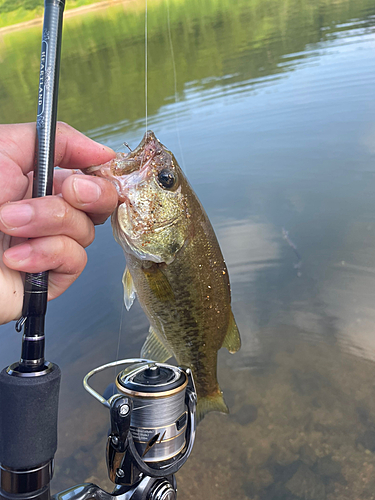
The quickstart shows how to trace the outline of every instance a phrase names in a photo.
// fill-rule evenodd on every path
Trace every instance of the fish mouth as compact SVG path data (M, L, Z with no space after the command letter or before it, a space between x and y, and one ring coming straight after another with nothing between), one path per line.
M165 148L156 137L153 131L147 130L140 143L134 150L127 154L122 164L118 166L117 170L112 173L118 176L128 175L136 170L140 170L156 156L161 155Z
M85 174L104 178L110 181L115 185L119 199L119 204L127 200L126 193L127 178L132 174L138 171L140 175L148 165L151 160L157 155L161 154L163 150L163 146L156 137L153 131L148 130L144 135L140 143L134 150L129 153L117 153L115 158L104 164L87 168L81 171Z
M162 146L160 142L156 137L153 131L148 130L144 135L141 141L137 147L129 153L116 153L116 158L102 165L92 166L83 171L89 175L98 175L105 165L106 166L110 167L112 174L116 176L127 175L141 168L150 158L149 154L155 152L153 148L162 150Z
M136 170L135 166L133 162L129 161L129 153L118 152L115 158L104 164L89 167L85 169L82 169L82 172L87 175L92 175L105 178L118 177L122 175L128 175Z

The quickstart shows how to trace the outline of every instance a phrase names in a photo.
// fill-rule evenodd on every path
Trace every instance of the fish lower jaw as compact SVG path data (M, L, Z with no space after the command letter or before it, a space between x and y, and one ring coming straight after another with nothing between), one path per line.
M116 189L118 197L118 205L124 203L127 199L127 190L117 177L115 177L112 172L110 166L109 168L106 163L103 167L103 165L90 167L83 171L84 174L98 177L106 179L114 185Z
M96 166L92 166L84 169L82 172L87 175L95 175L99 172L102 167L102 165L98 165Z

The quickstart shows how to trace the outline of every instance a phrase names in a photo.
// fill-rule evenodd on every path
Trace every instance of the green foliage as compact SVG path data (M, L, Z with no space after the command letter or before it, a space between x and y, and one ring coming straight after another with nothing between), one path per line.
M308 46L340 35L340 25L354 18L366 18L371 8L375 15L375 7L372 0L236 0L169 0L171 33L177 77L177 92L179 101L183 101L191 81L199 91L208 91L222 85L222 79L230 77L230 84L241 86L246 82L267 78L279 78L293 70L295 61ZM144 0L139 0L65 19L63 39L59 107L59 118L84 131L91 130L115 123L123 130L143 120L145 108L144 79ZM35 120L41 31L40 27L4 34L0 42L0 123ZM174 74L167 25L167 2L163 0L149 2L148 21L148 113L156 117L162 107L174 101Z
M15 25L23 22L30 21L43 16L44 0L0 0L0 28ZM69 10L82 6L99 2L101 0L68 0L65 8Z
M29 11L37 9L43 7L43 0L2 0L0 3L0 14L9 12L14 11L22 7L24 10Z

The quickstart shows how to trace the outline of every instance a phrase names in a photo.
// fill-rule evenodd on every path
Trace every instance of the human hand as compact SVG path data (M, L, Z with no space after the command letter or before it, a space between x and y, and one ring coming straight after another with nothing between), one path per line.
M49 270L48 300L56 298L66 290L82 272L87 262L87 256L84 248L92 243L95 233L94 224L102 224L117 206L117 195L115 187L104 179L77 174L70 170L54 170L54 195L31 200L36 128L34 123L27 124L0 125L0 324L17 319L21 316L23 300L23 284L22 273L27 272L35 273ZM55 164L64 169L82 169L107 162L116 155L112 150L93 141L66 124L58 122L56 131Z

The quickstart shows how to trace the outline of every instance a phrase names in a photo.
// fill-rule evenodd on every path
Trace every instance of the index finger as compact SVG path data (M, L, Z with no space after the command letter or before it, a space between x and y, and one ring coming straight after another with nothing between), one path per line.
M58 122L56 129L55 156L55 164L63 168L74 168L83 169L93 165L99 165L106 162L115 157L115 154L113 150L90 139L70 126L62 122ZM24 123L22 124L0 125L0 156L17 165L21 168L23 174L26 174L32 170L34 165L34 155L36 135L36 128L35 123Z

